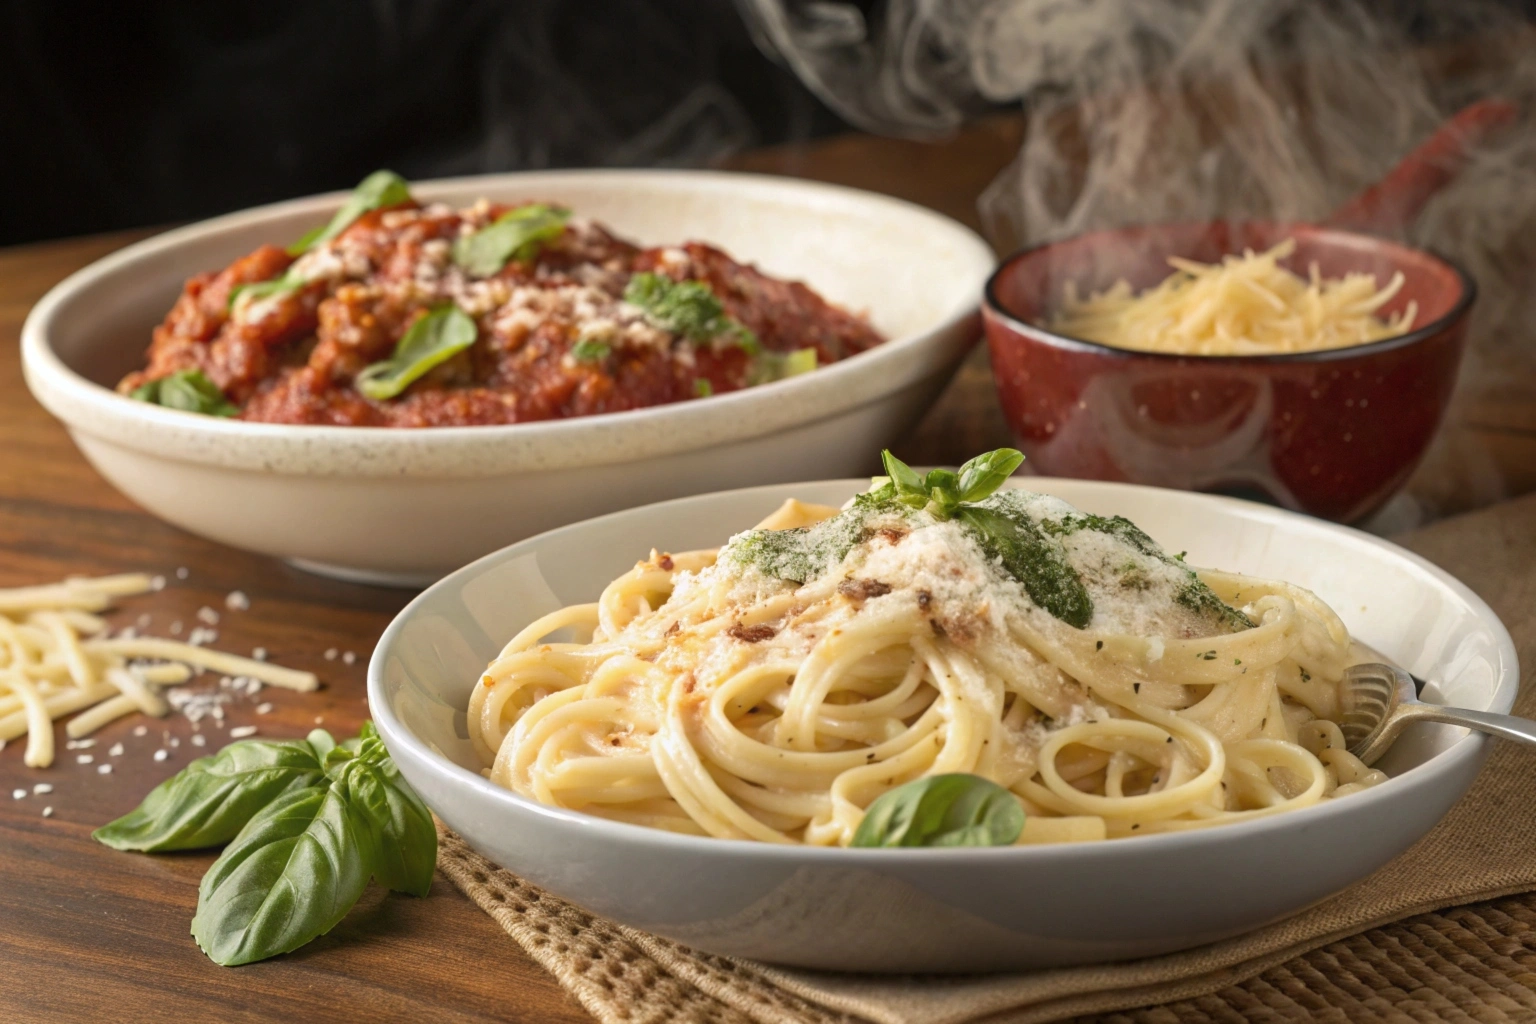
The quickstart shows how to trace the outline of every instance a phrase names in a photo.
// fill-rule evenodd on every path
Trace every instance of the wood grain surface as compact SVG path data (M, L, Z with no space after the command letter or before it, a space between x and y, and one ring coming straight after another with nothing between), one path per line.
M0 586L45 582L68 575L143 570L166 575L165 591L123 601L112 621L123 626L150 616L149 632L169 636L174 622L189 630L203 606L220 612L218 648L243 654L264 646L274 661L319 673L324 688L310 695L271 689L230 704L223 730L204 722L205 748L192 746L193 724L178 715L154 724L134 715L102 730L91 750L64 750L51 770L24 769L19 741L0 751L0 1021L71 1021L407 1020L576 1022L588 1017L484 915L441 878L425 900L370 890L358 908L330 934L292 955L237 969L217 968L200 953L188 934L199 879L212 855L134 855L114 852L91 841L90 830L133 807L149 788L199 754L221 746L228 727L256 724L264 737L301 736L319 721L339 736L352 735L365 716L364 667L376 638L410 593L336 583L190 536L144 513L100 479L23 386L16 342L25 313L47 288L77 268L141 236L144 231L0 250ZM998 119L936 145L852 136L809 147L760 151L732 162L743 169L800 175L888 192L928 205L975 225L975 197L1018 147L1017 127ZM1008 441L983 355L979 351L901 451L913 462L953 462ZM1506 399L1472 409L1476 427L1489 435L1518 487L1536 488L1536 420L1528 382L1521 382ZM251 598L248 611L226 610L225 596L238 588ZM52 784L52 793L32 795L36 783Z

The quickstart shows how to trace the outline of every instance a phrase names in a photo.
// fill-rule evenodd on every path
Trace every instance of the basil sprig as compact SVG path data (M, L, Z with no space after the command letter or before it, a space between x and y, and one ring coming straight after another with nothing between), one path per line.
M163 378L150 381L133 390L129 395L133 399L177 410L221 417L233 417L239 413L238 407L229 402L219 387L206 377L200 369L178 371Z
M287 250L290 255L298 256L337 237L359 218L370 211L401 205L413 201L407 180L388 170L380 170L372 173L356 186L347 200L337 211L329 222L314 229L303 236Z
M322 729L299 741L241 741L198 761L152 791L140 807L94 833L99 840L118 849L154 851L189 849L229 843L202 879L191 934L215 963L231 967L291 951L333 928L355 904L371 878L391 889L424 896L430 888L436 861L436 834L431 815L394 765L371 723L365 723L359 737L339 745Z
M882 452L882 459L898 502L913 508L926 509L938 519L951 519L961 504L980 502L995 492L1024 460L1023 454L1015 449L1003 448L977 456L961 466L959 472L943 469L935 469L922 476L887 450Z
M479 231L456 240L452 252L454 262L472 276L487 277L497 273L511 260L526 261L534 259L541 244L561 236L571 215L569 209L541 204L530 204L504 212L494 223Z
M138 808L92 833L95 839L117 850L159 852L204 848L229 842L257 811L288 791L312 787L324 777L324 756L335 743L324 730L314 730L311 740L274 742L253 739L229 745L215 755L200 758L150 792Z
M883 794L869 806L850 843L851 847L970 847L1011 845L1018 839L1025 821L1025 812L1019 800L1005 788L976 774L953 773L921 777Z
M379 170L366 177L327 223L312 229L286 250L289 255L297 257L335 238L364 214L373 210L396 206L413 201L407 181L391 171ZM239 285L230 290L227 307L232 309L243 294L257 300L291 292L303 287L306 281L295 274L291 267L283 275L264 281Z
M366 367L355 379L355 388L367 398L381 401L396 397L419 378L451 357L473 345L479 331L474 320L455 305L447 305L438 308L415 321L399 341L391 358Z

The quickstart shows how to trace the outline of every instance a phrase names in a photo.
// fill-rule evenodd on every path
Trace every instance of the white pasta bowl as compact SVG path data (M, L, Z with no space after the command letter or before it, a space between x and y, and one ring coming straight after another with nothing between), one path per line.
M140 363L151 336L190 275L224 266L263 243L289 241L329 216L344 198L339 194L284 202L202 222L133 245L76 273L50 291L29 315L21 337L26 381L39 402L64 422L83 454L123 493L161 518L203 536L337 575L376 582L423 583L507 543L573 521L640 503L719 489L867 471L869 456L919 420L980 334L978 299L995 257L968 228L925 209L871 193L790 179L711 172L651 171L568 171L465 178L412 185L417 198L466 205L478 198L559 201L645 245L703 239L778 277L802 280L834 303L866 314L890 341L866 353L799 377L708 399L615 414L515 425L400 430L249 423L176 412L118 396L111 385Z
M828 849L682 836L542 806L483 779L467 734L465 708L484 667L522 626L563 605L594 600L605 585L655 548L674 551L711 547L756 522L789 496L836 505L867 485L862 480L751 488L669 501L576 524L517 543L457 571L422 594L388 628L373 654L368 679L371 714L401 770L439 816L492 861L597 914L712 952L810 968L859 971L981 971L1089 963L1153 955L1223 939L1294 914L1367 876L1420 839L1467 790L1485 759L1489 739L1455 728L1415 725L1378 765L1393 777L1378 787L1300 810L1213 828L1093 843L970 849ZM1189 562L1299 583L1329 602L1356 636L1432 683L1426 699L1503 713L1512 706L1519 678L1513 642L1493 612L1458 580L1407 551L1349 528L1238 500L1120 484L1040 478L1027 483L1096 514L1125 514L1170 550L1187 549Z

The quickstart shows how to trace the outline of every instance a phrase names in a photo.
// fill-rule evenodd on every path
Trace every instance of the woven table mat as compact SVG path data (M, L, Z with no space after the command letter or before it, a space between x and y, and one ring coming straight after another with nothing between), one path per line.
M1422 842L1366 880L1310 910L1256 932L1200 948L1138 961L1007 975L929 978L830 975L782 969L703 953L599 918L539 890L483 859L451 832L443 831L439 867L603 1024L677 1021L683 1024L948 1024L1032 1024L1076 1017L1106 1024L1287 1020L1536 1022L1536 785L1536 751L1501 742L1472 790ZM1524 671L1515 713L1536 718L1536 496L1437 524L1399 541L1455 574L1486 599L1514 635Z

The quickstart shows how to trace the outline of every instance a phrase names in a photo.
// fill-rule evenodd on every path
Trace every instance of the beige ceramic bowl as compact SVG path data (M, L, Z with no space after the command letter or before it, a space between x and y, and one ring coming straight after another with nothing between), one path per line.
M804 181L713 172L569 171L475 177L413 186L420 199L466 204L479 197L559 201L645 244L707 240L777 276L803 280L833 302L867 314L890 341L874 350L800 377L713 398L631 412L523 425L397 430L246 423L180 413L119 397L110 386L139 363L151 335L189 275L224 265L265 242L284 242L324 219L342 200L339 194L280 203L195 224L136 244L85 268L55 287L30 313L21 339L26 379L36 398L64 423L91 464L126 495L163 519L195 533L334 575L374 582L420 584L510 542L573 521L645 502L739 486L867 472L871 456L919 419L979 335L978 301L994 255L976 234L939 214L887 197Z

